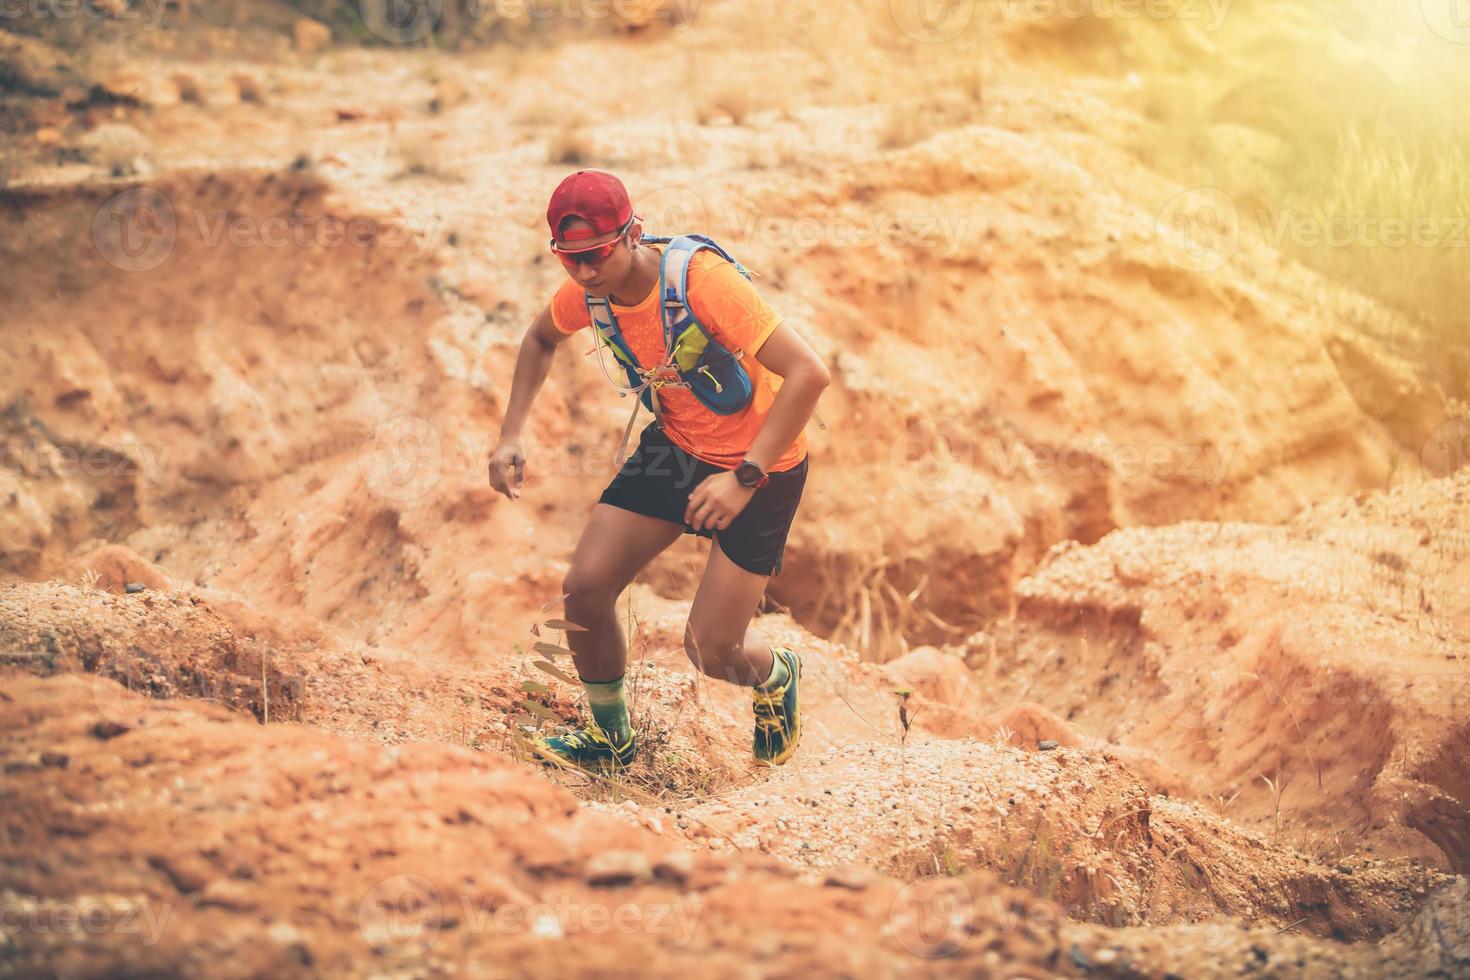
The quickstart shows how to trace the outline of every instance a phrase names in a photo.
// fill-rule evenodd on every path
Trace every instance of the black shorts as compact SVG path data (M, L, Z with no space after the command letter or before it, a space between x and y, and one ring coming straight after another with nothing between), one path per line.
M637 447L599 498L599 502L682 525L685 533L711 538L735 565L758 575L779 574L786 539L804 488L809 459L786 471L770 473L770 482L758 490L728 528L695 530L684 521L690 493L707 477L727 470L693 456L673 443L654 419L642 430Z

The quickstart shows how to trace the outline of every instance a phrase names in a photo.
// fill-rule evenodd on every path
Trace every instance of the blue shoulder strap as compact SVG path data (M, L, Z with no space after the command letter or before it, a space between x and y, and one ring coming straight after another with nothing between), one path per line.
M616 316L612 311L609 300L604 297L596 297L584 292L585 303L593 327L603 339L616 346L635 366L638 362L623 338Z
M710 249L733 265L745 278L750 279L750 272L717 243L704 235L683 235L671 239L645 238L644 243L667 243L661 262L659 292L666 351L670 349L681 333L691 325L696 325L707 337L710 333L694 314L688 303L688 272L694 256L701 250Z
M592 327L601 339L593 341L598 344L605 340L615 351L615 358L622 367L627 377L630 388L639 388L644 382L638 360L622 334L618 321L607 298L592 296L584 292L584 298L591 322ZM649 410L654 410L651 392L645 388L639 398Z
M731 264L748 280L751 276L750 271L712 239L702 235L685 235L676 237L644 236L643 244L666 244L661 261L659 288L661 316L667 353L679 335L691 325L697 326L708 337L709 332L688 306L688 271L694 257L699 251L707 249L715 252ZM583 292L592 327L623 356L620 360L634 387L640 383L639 362L624 338L608 299Z

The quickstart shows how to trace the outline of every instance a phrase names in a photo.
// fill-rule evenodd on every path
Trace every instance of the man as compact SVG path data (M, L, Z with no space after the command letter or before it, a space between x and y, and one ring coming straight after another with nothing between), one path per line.
M499 440L489 459L489 483L514 502L522 492L524 473L523 424L559 344L592 324L592 304L609 311L639 367L652 370L655 419L642 430L637 448L603 492L577 546L563 585L566 618L586 629L566 634L592 715L584 728L540 742L543 752L588 769L618 769L634 761L637 748L622 690L627 654L614 603L640 570L684 533L714 539L685 629L684 648L698 669L710 676L751 687L755 719L753 753L758 764L779 765L790 759L800 740L799 689L801 659L786 647L767 647L749 625L769 578L779 572L784 546L808 473L805 427L831 375L811 347L765 302L737 268L712 249L695 250L688 267L687 306L709 337L740 357L752 388L748 405L728 415L711 411L670 365L659 299L660 273L667 244L647 242L622 182L606 171L582 170L567 177L552 195L547 213L552 248L570 277L535 318L522 342Z

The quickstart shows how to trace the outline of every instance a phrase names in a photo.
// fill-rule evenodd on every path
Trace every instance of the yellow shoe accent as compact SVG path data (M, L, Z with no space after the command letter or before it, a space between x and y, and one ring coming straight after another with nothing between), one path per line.
M787 666L788 676L786 682L776 690L764 691L759 688L753 690L752 699L755 716L753 754L757 764L772 766L784 764L795 752L800 742L801 728L799 698L801 660L794 651L783 647L774 647L771 652Z

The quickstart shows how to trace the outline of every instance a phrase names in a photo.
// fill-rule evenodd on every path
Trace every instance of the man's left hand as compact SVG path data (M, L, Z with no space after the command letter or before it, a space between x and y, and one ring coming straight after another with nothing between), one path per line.
M684 521L697 530L727 528L755 495L755 488L749 488L740 484L733 471L725 471L708 477L697 486L690 497Z

